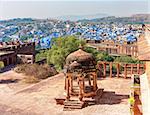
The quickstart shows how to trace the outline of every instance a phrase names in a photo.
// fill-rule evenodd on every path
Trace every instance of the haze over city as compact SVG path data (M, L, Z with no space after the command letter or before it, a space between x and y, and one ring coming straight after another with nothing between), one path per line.
M149 0L97 0L93 1L87 0L81 0L83 1L76 0L70 1L72 0L44 0L46 1L38 0L31 0L33 1L25 0L0 0L0 20L16 18L37 18L41 19L46 18L62 18L62 16L83 16L83 15L88 17L90 15L97 15L97 17L101 16L119 16L117 17L124 16L130 16L133 14L145 14L150 13L150 7L149 9L150 4Z

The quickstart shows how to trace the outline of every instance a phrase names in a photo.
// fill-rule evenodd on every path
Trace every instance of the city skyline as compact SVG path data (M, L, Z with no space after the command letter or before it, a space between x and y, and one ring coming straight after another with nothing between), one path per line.
M51 18L56 18L62 16L69 16L67 15L75 16L90 15L101 14L105 14L109 16L116 16L120 17L125 16L130 16L134 14L146 14L150 13L150 7L149 9L150 3L148 0L130 0L132 1L126 0L105 0L107 1L101 0L96 0L92 2L93 1L87 0L81 0L83 1L75 0L72 1L68 0L55 0L57 1L49 0L42 1L40 0L34 0L30 1L26 0L18 0L14 1L6 0L0 0L0 20L10 19L15 18L36 18L40 19Z

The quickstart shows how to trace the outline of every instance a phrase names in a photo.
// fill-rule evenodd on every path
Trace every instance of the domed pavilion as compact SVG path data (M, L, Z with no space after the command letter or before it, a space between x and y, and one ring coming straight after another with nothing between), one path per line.
M67 103L67 104L72 100L73 100L79 103L80 102L84 103L84 98L88 98L93 97L96 95L97 88L97 78L96 67L96 63L95 59L92 54L86 52L81 49L78 50L68 55L66 59L65 74L65 82L66 98L65 103ZM82 103L81 106L83 105Z

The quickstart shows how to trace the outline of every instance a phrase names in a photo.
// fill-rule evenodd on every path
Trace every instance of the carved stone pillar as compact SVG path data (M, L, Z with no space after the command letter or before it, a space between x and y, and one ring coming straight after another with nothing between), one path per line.
M128 77L127 76L127 64L125 64L124 67L124 78Z
M66 88L67 84L67 78L65 76L65 84L64 88L66 91L67 86Z
M97 76L94 72L93 74L93 90L96 91L97 89Z
M137 64L137 74L141 73L140 72L140 64Z
M144 74L146 71L146 63L142 66L144 66Z
M69 100L70 98L69 85L69 80L67 75L66 82L66 86L67 94L66 99Z
M70 90L72 93L73 89L73 80L72 76L68 76L71 78L69 78L70 86Z
M89 75L88 80L89 82L89 86L91 86L91 77Z
M82 95L83 89L83 81L81 77L79 79L79 100L82 101L83 97L83 93Z
M117 68L117 76L119 79L120 67L119 63L116 64Z
M118 46L117 50L117 54L120 54L120 46Z
M112 76L112 62L110 62L109 66L110 64L110 79Z
M131 73L130 73L132 77L133 71L133 64L131 64Z
M106 63L103 63L103 70L104 68L103 72L103 76L106 77Z

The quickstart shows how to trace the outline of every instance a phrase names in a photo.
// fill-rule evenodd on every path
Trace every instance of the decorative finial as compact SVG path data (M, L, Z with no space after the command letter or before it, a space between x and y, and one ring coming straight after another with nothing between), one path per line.
M142 28L145 32L146 27L145 24L142 24Z

